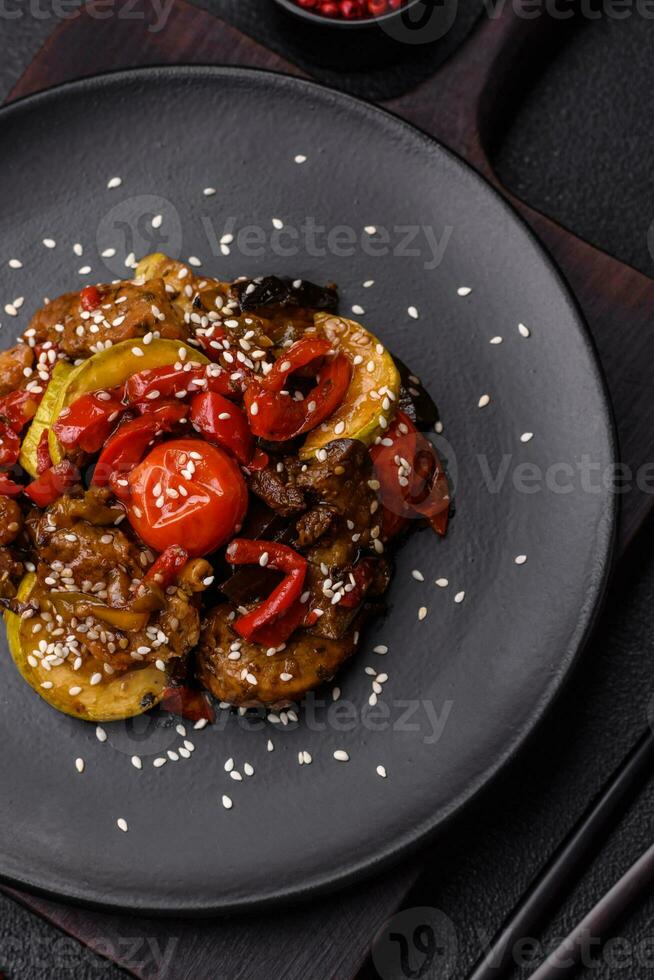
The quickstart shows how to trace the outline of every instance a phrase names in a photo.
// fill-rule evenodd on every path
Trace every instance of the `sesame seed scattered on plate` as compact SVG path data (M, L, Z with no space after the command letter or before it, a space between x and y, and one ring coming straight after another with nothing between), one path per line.
M534 434L531 432L524 432L520 437L520 441L523 443L528 443L532 439Z
M418 611L418 617L419 621L423 621L426 617L428 612L427 607L423 606L421 606Z
M23 263L17 259L10 259L8 263L9 267L13 269L20 269L23 267Z
M525 554L520 554L520 555L515 556L514 561L516 565L524 565L527 561L527 555Z
M194 267L200 267L202 264L201 260L196 256L190 256L188 259L189 266L190 265Z
M194 730L200 730L204 729L208 723L206 718L200 718L194 725Z
M529 328L523 323L518 323L518 329L521 336L526 339L531 336L531 332Z
M116 249L111 247L110 247L103 250L101 254L102 258L110 258L116 256Z
M243 768L245 775L249 776L253 776L254 774L254 768L250 763L246 762L245 764L244 762Z
M480 409L488 406L491 400L490 396L488 394L484 394L479 398L478 406Z
M363 288L369 288L373 286L374 284L374 280L370 279L363 282Z
M108 180L107 185L107 189L114 189L120 187L122 183L122 179L119 177L113 177Z
M375 235L377 230L376 226L370 225L364 227L364 231L369 235Z
M269 739L267 742L267 751L270 752L274 751L274 746L273 741Z
M50 249L54 249L56 246L56 241L51 238L43 238L42 243L46 248Z
M437 434L442 434L444 427L442 421L438 420L434 425L434 429Z
M414 306L409 306L407 310L408 315L412 318L414 319L418 319L419 315L417 308Z
M333 758L337 761L345 762L349 761L349 755L346 750L339 749L341 750L335 750L333 754Z
M281 230L283 227L283 222L281 219L277 218L273 218L272 221L273 227L278 230Z
M203 195L207 197L212 196L216 194L216 188L212 187L208 186L210 187L205 187L203 190Z
M230 797L226 795L222 795L222 804L225 809L229 810L233 807L233 803Z
M294 162L298 164L302 164L306 162L307 158L304 154L297 154L294 158Z
M75 762L75 766L78 773L80 773L80 774L84 772L85 764L83 759L81 758L77 758Z
M417 569L413 569L411 573L413 578L417 581L422 582L424 581L424 576L422 572Z
M103 743L107 741L107 734L105 730L100 726L96 726L96 737L99 742Z
M387 778L387 773L385 767L382 765L378 765L376 768L376 773L382 778Z
M498 335L493 337L489 341L491 345L498 345L502 343L504 339L500 336Z
M457 294L462 297L468 296L472 291L471 287L464 286L457 288Z
M116 822L118 827L122 832L127 833L128 831L128 826L127 821L123 818L118 818Z
M374 647L373 652L379 655L384 655L388 653L388 646L382 644Z
M91 266L89 265L85 265L81 267L80 267L78 271L79 276L80 275L89 275L92 270Z
M131 763L135 769L142 770L142 761L140 757L136 755L131 757Z
M163 216L160 214L158 214L153 217L151 224L153 229L157 229L161 227L163 219Z
M364 308L362 307L358 304L354 304L352 307L352 312L358 315L363 315L365 312Z
M435 583L438 587L442 588L446 588L449 584L449 580L446 578L441 577L436 580Z
M462 603L465 598L466 593L464 592L466 591L461 591L456 594L454 598L454 602L458 604Z
M158 757L153 760L153 766L156 768L160 768L167 763L167 759L164 757Z

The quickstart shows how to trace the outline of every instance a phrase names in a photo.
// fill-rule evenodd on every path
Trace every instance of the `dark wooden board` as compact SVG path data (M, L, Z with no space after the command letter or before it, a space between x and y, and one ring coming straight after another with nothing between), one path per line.
M519 20L507 4L501 17L488 21L440 71L409 94L388 103L388 108L423 128L470 161L510 199L558 261L580 303L600 353L616 413L623 460L635 471L654 456L654 431L649 374L654 342L649 324L654 314L654 282L591 246L513 197L498 182L487 155L488 138L499 118L505 94L534 44L542 44L544 34L557 28L543 19ZM140 976L164 978L247 975L254 978L276 972L285 977L344 977L354 975L378 926L395 910L420 870L415 860L377 881L313 905L265 917L230 919L209 923L170 923L134 920L76 909L13 891L9 893L62 928ZM11 94L13 99L61 82L115 68L170 63L239 64L300 74L293 66L209 14L177 0L164 32L148 33L148 7L140 6L145 20L97 19L84 12L55 31ZM635 489L623 497L620 544L622 552L650 512L650 496ZM142 946L140 966L129 955L127 938L153 938L170 957L158 961L152 946Z

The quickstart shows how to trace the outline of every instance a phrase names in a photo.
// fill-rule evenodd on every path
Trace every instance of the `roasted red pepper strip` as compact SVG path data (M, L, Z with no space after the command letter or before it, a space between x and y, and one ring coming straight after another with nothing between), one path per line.
M9 497L13 497L17 496L23 492L25 488L24 486L17 483L10 479L4 474L0 474L0 495Z
M19 390L11 393L0 399L0 420L15 432L20 433L24 427L35 415L39 404L42 398L42 393L38 394L27 390Z
M0 423L0 467L6 467L13 466L17 461L20 453L21 441L19 437L13 429L4 423Z
M98 460L94 472L92 483L96 486L107 486L113 473L128 473L138 465L147 449L156 437L163 432L170 431L183 420L187 413L186 407L174 402L146 403L143 407L144 414L121 425L107 443Z
M236 565L259 563L285 573L285 578L257 608L237 619L234 624L235 630L246 639L252 639L257 630L265 626L276 622L288 612L301 595L308 564L304 558L288 546L275 542L237 538L232 541L226 550L226 556L229 562Z
M84 310L90 312L99 307L102 301L102 294L96 286L87 286L80 291L80 302Z
M88 453L95 453L101 449L121 415L126 411L126 407L108 392L102 391L83 395L63 410L53 427L54 432L61 445L67 449L78 448Z
M169 398L189 392L195 393L202 391L215 391L227 397L235 398L238 393L227 372L215 365L175 368L175 365L167 365L162 367L146 370L133 375L127 382L125 388L126 397L131 403L142 402L149 398L153 400L156 392L156 397Z
M398 411L382 442L373 445L370 450L376 476L380 484L381 501L384 509L384 528L396 526L397 530L401 529L397 519L424 516L439 534L444 535L446 531L450 501L449 485L436 451L430 442L418 431L409 417L403 411ZM403 465L402 459L409 463L409 470ZM391 515L386 518L387 510Z
M190 421L196 431L209 442L220 446L229 452L243 465L247 465L252 458L254 445L253 438L244 413L241 409L216 392L204 392L193 396L190 408Z
M52 466L52 462L49 445L49 429L47 428L42 431L36 452L36 462L37 474L41 475L43 473Z
M69 461L65 461L50 468L25 488L25 493L37 506L44 508L53 502L72 486L80 480L79 470Z
M261 380L262 386L268 390L278 392L284 389L287 380L290 375L305 367L319 358L325 357L332 349L331 344L323 338L304 338L295 343L284 352L275 362L271 370L266 377Z
M303 400L299 401L284 393L266 389L261 381L254 381L249 384L243 396L250 428L255 435L270 441L284 441L311 430L330 416L342 402L349 386L352 370L350 361L345 354L338 354L323 365L317 384Z
M153 581L162 588L165 589L174 584L179 573L189 560L189 554L179 545L171 545L162 552L148 571L145 577L146 580Z
M306 603L296 600L289 609L277 620L259 627L251 634L251 640L268 648L278 647L285 643L298 627L304 624L307 616L308 608Z
M207 696L204 692L185 686L165 688L160 706L164 710L194 722L205 720L213 724L215 720L214 710Z
M267 453L258 448L256 448L247 468L249 472L257 472L266 468L270 462L270 458Z
M226 331L222 327L214 326L206 333L197 333L196 338L201 345L203 351L208 358L214 362L218 362L221 355L225 353L225 348L221 342L227 337Z
M354 579L354 586L349 592L345 592L339 603L340 606L347 608L355 608L362 603L364 596L373 581L374 573L374 567L373 560L364 558L350 571Z

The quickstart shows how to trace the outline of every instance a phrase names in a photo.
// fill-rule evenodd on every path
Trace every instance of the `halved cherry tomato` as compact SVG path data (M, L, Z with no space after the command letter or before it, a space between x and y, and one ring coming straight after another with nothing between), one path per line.
M84 310L90 312L99 307L102 301L102 294L96 286L91 285L83 288L80 293L80 302Z
M169 365L143 371L132 376L126 383L125 391L127 399L133 403L142 402L156 397L167 398L175 397L184 393L196 393L202 391L215 391L227 397L236 397L238 393L228 373L217 365L198 366L192 367L190 363L177 362L177 366Z
M440 535L444 535L447 527L450 498L449 484L435 449L404 412L398 411L383 440L371 447L370 452L376 476L380 484L380 492L383 509L383 526L386 534L388 529L402 529L397 520L420 516L424 516ZM386 511L391 514L386 518Z
M281 391L284 387L289 376L320 358L325 357L331 350L331 344L323 338L303 338L286 350L275 362L268 375L260 381L262 386L271 391Z
M20 452L21 442L20 438L13 429L4 423L0 423L0 467L7 467L12 466L17 462Z
M248 504L247 488L237 463L222 450L199 440L185 439L167 442L156 446L128 478L131 495L127 506L130 523L142 540L156 551L161 552L171 545L179 544L193 557L199 557L213 551L225 542L242 524Z
M250 462L253 452L253 438L244 413L241 409L216 392L205 392L192 397L190 409L190 419L194 429L208 441L221 446L232 454L241 464L246 465Z
M126 406L109 392L100 391L80 396L68 408L64 408L53 426L54 433L63 447L67 449L78 448L88 453L94 453L100 450L106 441L117 421L126 410Z
M285 573L285 578L260 605L234 622L234 629L244 638L261 642L256 638L265 634L264 628L279 622L288 615L287 626L292 626L288 635L295 629L303 617L296 621L294 605L300 600L307 568L307 560L289 547L278 542L235 538L226 549L226 556L229 562L236 565L262 563L266 566Z
M187 413L186 407L174 402L153 403L147 402L142 407L144 414L121 425L111 437L100 455L95 468L92 483L97 486L107 486L113 474L128 473L140 462L147 449L159 434L170 431L183 420Z
M79 470L69 461L65 461L55 466L51 467L25 488L25 493L37 506L44 508L54 501L80 480Z
M346 355L339 353L322 365L316 385L303 400L296 400L287 393L266 388L263 381L252 381L245 390L244 399L249 425L255 435L270 441L285 441L313 429L331 415L343 401L350 382L352 366Z

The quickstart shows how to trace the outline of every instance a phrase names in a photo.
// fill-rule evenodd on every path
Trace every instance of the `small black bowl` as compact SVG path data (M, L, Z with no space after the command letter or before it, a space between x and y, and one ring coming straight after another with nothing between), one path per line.
M300 6L291 0L274 0L292 40L301 47L303 55L309 61L335 69L353 70L377 67L405 57L412 44L423 43L418 37L418 33L428 22L420 15L419 8L423 8L427 20L431 15L430 0L410 0L399 8L376 17L353 20L326 17ZM417 15L416 21L412 22L412 13Z

